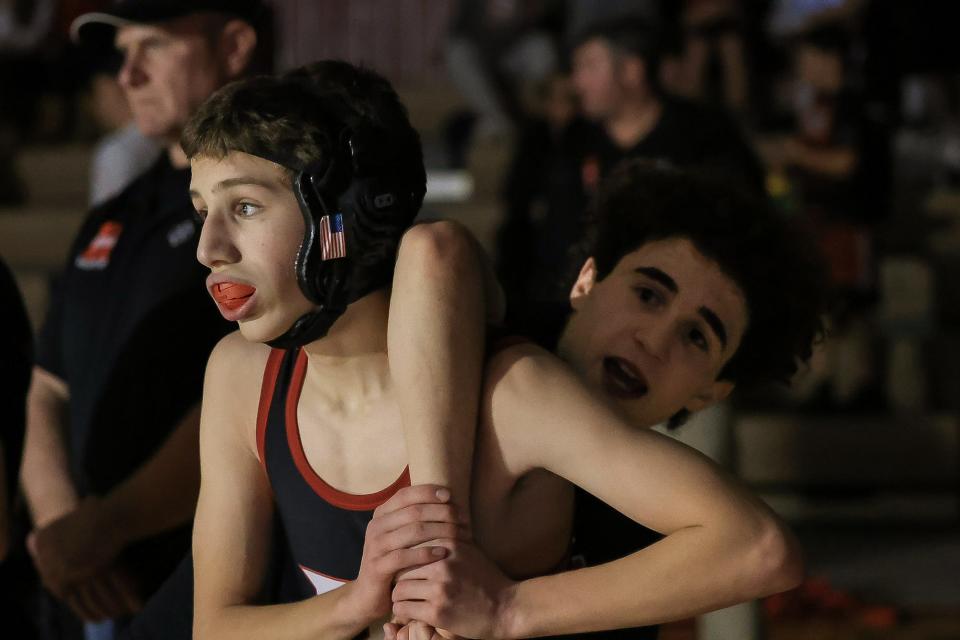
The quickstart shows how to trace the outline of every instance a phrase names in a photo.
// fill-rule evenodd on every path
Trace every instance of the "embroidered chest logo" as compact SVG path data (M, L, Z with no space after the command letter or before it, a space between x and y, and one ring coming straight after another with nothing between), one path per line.
M117 243L123 228L120 223L109 221L104 223L88 246L75 260L75 266L80 269L87 270L102 270L108 266L112 252Z

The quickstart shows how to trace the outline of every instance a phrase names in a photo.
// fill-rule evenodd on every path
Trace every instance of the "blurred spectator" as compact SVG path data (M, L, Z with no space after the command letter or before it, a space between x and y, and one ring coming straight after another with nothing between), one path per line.
M539 313L544 302L555 299L563 283L563 265L572 240L578 237L576 227L586 204L586 193L578 186L581 180L579 160L589 148L591 128L579 115L577 100L570 77L556 73L540 87L537 114L529 119L520 131L512 160L505 175L503 194L505 209L503 223L497 233L497 266L501 281L506 287L508 322L516 326L528 326L526 315Z
M246 72L258 43L254 25L262 7L258 0L123 0L103 12L83 16L74 23L78 37L113 53L115 44L125 56L118 78L142 133L158 140L165 148L156 161L121 193L93 209L84 221L56 290L38 344L38 357L28 398L28 427L21 478L36 527L27 544L46 588L86 623L83 629L49 598L48 637L114 638L110 621L135 611L186 554L198 486L198 425L203 366L213 345L229 328L216 311L203 285L205 270L195 260L197 233L195 212L188 194L189 165L179 145L180 131L191 114L215 89Z
M578 38L573 54L573 79L580 98L584 114L598 124L595 149L584 158L583 169L584 186L592 192L600 177L607 174L615 164L625 157L643 157L715 173L758 191L763 185L763 169L736 123L722 111L684 99L667 95L661 86L660 69L665 34L662 29L645 21L625 19L593 26Z
M26 195L16 172L14 158L25 132L32 131L45 76L40 46L49 33L53 22L55 6L54 0L0 0L0 84L4 89L0 96L0 205L14 205L22 203Z
M749 77L742 11L739 0L686 0L683 4L681 20L682 33L679 54L664 71L664 81L670 90L682 95L727 108L736 113L741 113L747 110L749 93Z
M91 160L89 205L93 207L103 203L119 193L154 162L161 151L161 145L143 134L133 121L129 105L121 87L111 74L97 72L90 81L90 89L93 115L105 135L99 140L93 150Z
M466 145L472 134L484 138L505 136L524 118L523 97L530 87L544 80L557 66L558 59L556 38L560 27L562 5L555 0L460 0L452 17L446 51L448 69L452 80L467 101L471 112L465 122L463 114L452 119L449 135L457 139L454 148ZM453 164L462 162L464 152L455 150Z
M664 4L675 0L567 0L567 22L566 26L567 40L566 44L571 44L572 40L595 24L621 18L638 18L651 23L656 23L662 19L661 11Z

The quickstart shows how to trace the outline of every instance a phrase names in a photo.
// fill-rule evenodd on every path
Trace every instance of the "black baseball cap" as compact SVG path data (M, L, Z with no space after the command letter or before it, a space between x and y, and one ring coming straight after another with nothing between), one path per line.
M255 26L264 11L263 3L259 0L117 0L112 8L102 11L83 14L77 17L73 22L70 29L71 37L75 42L97 45L112 44L114 33L118 27L129 24L146 24L165 21L193 13L216 12L235 16L244 20Z

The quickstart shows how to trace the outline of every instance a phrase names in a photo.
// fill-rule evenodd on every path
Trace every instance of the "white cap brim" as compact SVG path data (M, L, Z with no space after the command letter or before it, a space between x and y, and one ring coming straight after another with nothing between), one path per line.
M76 18L72 23L70 27L70 38L75 43L80 43L80 29L87 24L104 24L117 28L131 24L133 24L133 21L114 16L107 13L97 12L93 12L84 14Z

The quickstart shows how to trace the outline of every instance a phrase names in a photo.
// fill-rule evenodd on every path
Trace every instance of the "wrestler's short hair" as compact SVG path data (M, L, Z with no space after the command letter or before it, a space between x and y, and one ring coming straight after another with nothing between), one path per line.
M590 208L591 233L584 250L595 258L599 280L607 276L624 256L651 242L671 238L686 238L706 257L712 260L745 294L749 317L748 326L738 349L717 377L748 386L769 381L789 382L800 364L810 360L814 343L824 336L823 318L829 297L826 270L820 252L809 233L759 199L711 177L631 159L618 167L602 185Z

